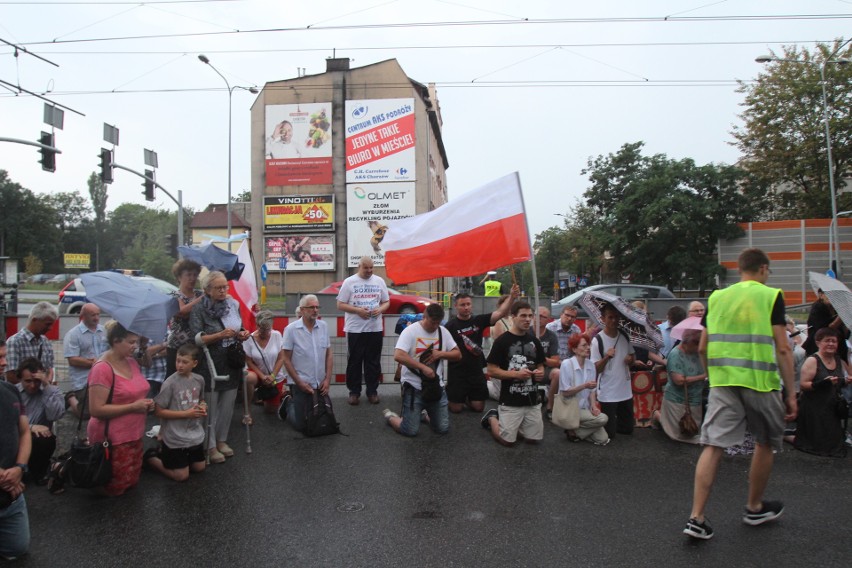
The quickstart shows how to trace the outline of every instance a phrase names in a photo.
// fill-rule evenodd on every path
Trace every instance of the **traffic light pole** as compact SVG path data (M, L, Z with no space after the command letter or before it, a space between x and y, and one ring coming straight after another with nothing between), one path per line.
M38 147L42 150L47 151L54 154L60 154L63 152L57 148L53 146L43 144L39 142L32 141L23 139L9 138L5 137L0 137L0 142L8 142L27 145Z
M124 170L134 174L144 179L160 189L173 201L177 204L179 210L178 219L178 232L179 244L183 244L185 239L184 230L184 209L182 203L182 190L177 190L177 199L164 187L154 179L145 175L145 174L113 162L111 165L112 167Z

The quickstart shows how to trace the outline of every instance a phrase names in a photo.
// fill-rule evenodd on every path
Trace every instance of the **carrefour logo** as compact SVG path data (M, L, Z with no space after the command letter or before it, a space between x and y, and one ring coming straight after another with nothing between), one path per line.
M353 118L359 119L367 115L368 111L368 107L363 105L357 107L353 110L351 114Z
M355 196L359 198L359 199L363 199L366 197L366 193L362 187L358 186L359 187L355 187L354 192Z
M395 173L399 176L405 176L408 172L408 170L406 168L402 167L398 169L397 169Z

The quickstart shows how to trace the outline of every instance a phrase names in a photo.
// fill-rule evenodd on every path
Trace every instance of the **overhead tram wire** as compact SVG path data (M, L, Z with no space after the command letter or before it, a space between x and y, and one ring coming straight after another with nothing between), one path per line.
M822 40L794 40L760 41L751 40L735 41L692 41L670 42L625 42L561 44L502 44L498 45L480 44L471 45L447 44L384 46L288 48L238 49L221 50L211 49L198 49L206 53L225 54L295 53L330 52L335 49L342 52L359 51L445 50L464 49L540 49L560 47L567 48L613 48L636 47L685 47L767 45L806 45L833 42L834 38ZM79 51L49 50L51 55L102 55L106 56L143 55L182 55L190 52L183 50L140 50Z
M436 87L445 89L454 88L542 88L637 87L677 88L708 87L735 87L741 83L752 84L754 80L741 81L733 79L709 80L705 80L595 81L504 81L470 83L469 81L434 81ZM186 94L221 91L225 88L207 88L134 89L72 91L51 91L52 97L71 96L143 94ZM332 91L332 86L300 86L299 91ZM388 89L410 87L410 83L382 83L375 86ZM267 85L266 90L290 90L290 85L274 86ZM0 98L15 96L11 94L0 93Z
M852 19L852 14L789 14L791 15L735 16L695 16L667 18L663 17L603 18L562 18L519 20L469 20L434 22L419 22L322 26L250 29L246 30L226 30L222 31L106 37L26 42L21 45L51 45L93 43L115 41L200 37L218 37L241 34L246 35L254 34L356 30L457 27L470 27L504 25L602 24L624 23L629 24L637 23L641 24L656 23L662 24L706 22L732 22L816 20L833 20Z

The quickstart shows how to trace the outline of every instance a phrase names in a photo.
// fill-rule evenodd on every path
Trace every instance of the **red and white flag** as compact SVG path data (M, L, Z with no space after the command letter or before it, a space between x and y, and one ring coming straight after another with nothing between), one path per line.
M243 263L245 267L242 274L238 280L231 281L230 294L240 305L240 311L244 327L250 331L256 330L255 315L255 310L258 300L258 296L255 272L248 244L248 239L244 239L241 244L237 252L238 262Z
M519 177L516 171L465 194L432 211L412 217L388 223L388 229L381 246L385 253L385 265L388 277L396 284L409 283L447 276L470 276L484 273L497 268L529 260L532 255Z

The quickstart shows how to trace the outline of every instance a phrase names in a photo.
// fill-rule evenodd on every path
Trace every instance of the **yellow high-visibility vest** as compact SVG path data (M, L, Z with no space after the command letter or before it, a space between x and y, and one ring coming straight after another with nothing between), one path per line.
M484 283L485 291L485 296L500 296L501 284L499 281L493 280L489 280Z
M708 300L707 323L708 345L707 349L709 382L711 387L724 386L739 386L762 392L780 390L780 378L778 372L772 326L770 320L772 309L781 290L769 287L756 281L747 280L714 292Z

